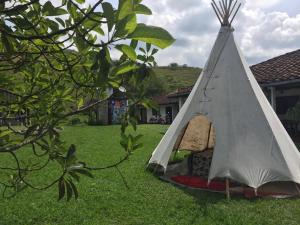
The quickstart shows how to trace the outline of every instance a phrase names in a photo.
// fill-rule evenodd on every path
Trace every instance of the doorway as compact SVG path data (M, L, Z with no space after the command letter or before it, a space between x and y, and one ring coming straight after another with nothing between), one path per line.
M171 124L172 123L173 115L173 110L171 106L167 107L166 108L166 122L167 124Z
M147 122L147 109L145 108L140 108L140 121L138 121L142 124L146 124Z

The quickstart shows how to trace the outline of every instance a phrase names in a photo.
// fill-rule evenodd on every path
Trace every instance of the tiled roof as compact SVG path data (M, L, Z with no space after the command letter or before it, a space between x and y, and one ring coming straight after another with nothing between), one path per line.
M163 95L159 96L153 97L153 101L157 103L159 105L164 105L177 103L177 100L176 99L168 98L168 96L166 95Z
M167 96L170 98L172 98L182 96L189 95L192 90L193 86L189 86L191 87L187 87L179 88L175 91L171 93L170 92Z
M260 84L264 84L273 83L284 81L298 80L298 78L300 83L300 49L277 57L276 57L258 64L254 65L250 67L256 79ZM167 102L177 97L189 95L193 87L194 86L179 88L175 91L170 93L166 96L161 96L160 102Z
M258 64L254 65L250 67L254 75L258 82L262 84L279 82L300 79L300 49L295 51L279 56Z

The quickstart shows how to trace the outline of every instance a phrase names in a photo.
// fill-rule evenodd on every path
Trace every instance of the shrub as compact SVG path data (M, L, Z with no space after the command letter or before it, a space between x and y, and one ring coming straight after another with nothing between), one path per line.
M70 122L71 125L77 125L81 123L81 120L78 118L72 118Z

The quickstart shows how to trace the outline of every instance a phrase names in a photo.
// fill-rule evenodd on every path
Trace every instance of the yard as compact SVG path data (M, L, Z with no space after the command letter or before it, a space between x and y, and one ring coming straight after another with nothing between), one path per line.
M199 224L203 225L222 224L285 224L300 224L300 199L280 200L248 200L237 197L228 202L223 195L186 190L161 181L145 170L147 160L167 127L159 125L143 125L138 128L144 135L144 148L135 153L131 158L120 167L129 185L128 190L115 170L101 171L95 174L95 179L82 178L79 187L80 195L77 201L73 200L67 203L66 201L57 202L57 190L55 186L49 192L38 192L28 189L11 199L4 199L0 196L0 225L20 224L25 225L37 224L41 225L52 224L69 225L130 224ZM78 147L78 153L81 159L95 165L102 165L118 160L122 155L122 151L119 147L118 142L119 126L98 127L74 126L65 128L65 136L68 142L75 143ZM52 174L46 175L50 177L55 175L55 167Z

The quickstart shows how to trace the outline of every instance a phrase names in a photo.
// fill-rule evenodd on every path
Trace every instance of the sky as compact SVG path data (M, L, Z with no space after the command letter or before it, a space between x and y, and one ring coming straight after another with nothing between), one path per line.
M175 62L181 65L185 64L196 67L203 67L209 55L217 35L220 25L218 20L210 4L212 0L143 0L142 3L148 6L154 14L150 16L139 16L139 22L162 27L169 31L176 40L172 46L159 52L156 57L157 64L163 66ZM233 23L235 30L235 39L247 60L248 64L252 65L269 59L288 52L300 49L300 0L238 0L243 4ZM110 0L116 7L119 0ZM87 3L95 3L97 0L86 0Z
M147 5L153 12L153 16L141 16L139 21L150 25L161 26L170 32L176 40L173 46L159 52L157 56L157 61L159 65L167 65L174 61L180 64L186 64L190 66L203 67L212 47L218 32L220 25L211 7L210 0L144 0L143 4ZM242 6L233 23L235 30L235 38L237 43L240 47L248 63L252 65L274 57L300 48L300 0L241 0Z

